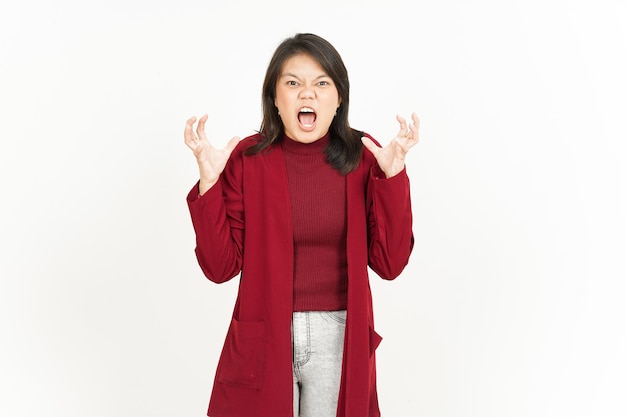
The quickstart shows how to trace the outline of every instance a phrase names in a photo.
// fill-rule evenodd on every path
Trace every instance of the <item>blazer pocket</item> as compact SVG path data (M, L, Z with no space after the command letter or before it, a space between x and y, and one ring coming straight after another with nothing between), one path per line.
M217 381L223 384L244 388L255 389L260 389L262 385L265 356L265 321L251 322L243 322L232 318L227 337L222 352L216 377Z
M369 330L370 337L369 338L370 352L370 356L372 356L377 348L380 344L382 340L382 338L370 325Z

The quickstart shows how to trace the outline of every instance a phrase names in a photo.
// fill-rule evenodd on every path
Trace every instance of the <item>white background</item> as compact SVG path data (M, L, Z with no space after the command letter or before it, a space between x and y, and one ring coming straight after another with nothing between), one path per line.
M231 136L252 134L260 125L260 88L269 58L280 41L297 32L315 32L333 43L345 59L352 81L351 124L387 143L397 131L396 115L416 111L422 120L421 141L407 159L412 185L416 246L409 265L399 279L390 283L372 277L378 330L385 338L378 351L380 401L384 416L469 417L626 416L626 310L624 300L626 236L625 100L626 5L621 1L324 1L310 2L105 0L101 1L3 1L0 10L0 349L0 416L130 416L205 416L215 366L235 297L236 280L220 287L205 280L194 259L194 236L184 197L198 175L193 157L181 139L187 117L209 113L208 132L214 143L223 146Z

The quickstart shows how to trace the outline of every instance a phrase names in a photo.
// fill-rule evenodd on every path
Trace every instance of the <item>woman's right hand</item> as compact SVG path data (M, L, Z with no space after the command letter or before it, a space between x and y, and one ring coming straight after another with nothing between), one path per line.
M232 152L241 139L238 137L233 137L223 149L218 149L212 146L208 140L205 133L205 124L208 118L207 113L198 120L197 126L194 133L194 125L197 120L195 116L187 120L184 132L184 137L185 143L193 152L196 158L198 164L200 176L199 191L201 196L217 182Z

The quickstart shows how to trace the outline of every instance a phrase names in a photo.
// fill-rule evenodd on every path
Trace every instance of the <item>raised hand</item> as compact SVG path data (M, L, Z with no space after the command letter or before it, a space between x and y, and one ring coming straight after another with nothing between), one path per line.
M203 194L216 183L237 143L241 140L239 137L233 137L223 149L218 149L211 145L205 134L205 124L209 116L205 114L198 121L197 126L194 133L195 116L187 120L184 132L184 140L186 145L192 150L197 161L200 173L200 194Z
M381 170L385 173L386 177L389 178L399 173L404 169L405 163L405 157L410 148L417 144L419 140L418 132L419 126L419 120L416 114L412 113L412 123L408 126L405 119L400 116L396 116L400 125L400 129L396 137L388 144L382 148L377 146L371 139L364 137L362 139L363 144L375 157Z

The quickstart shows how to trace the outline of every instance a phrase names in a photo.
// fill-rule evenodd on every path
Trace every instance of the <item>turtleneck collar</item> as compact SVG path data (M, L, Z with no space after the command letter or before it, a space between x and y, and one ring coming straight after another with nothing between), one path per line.
M281 143L284 152L288 152L294 154L307 155L323 153L330 141L330 135L328 132L327 134L315 141L311 143L304 143L298 142L292 139L285 135Z

